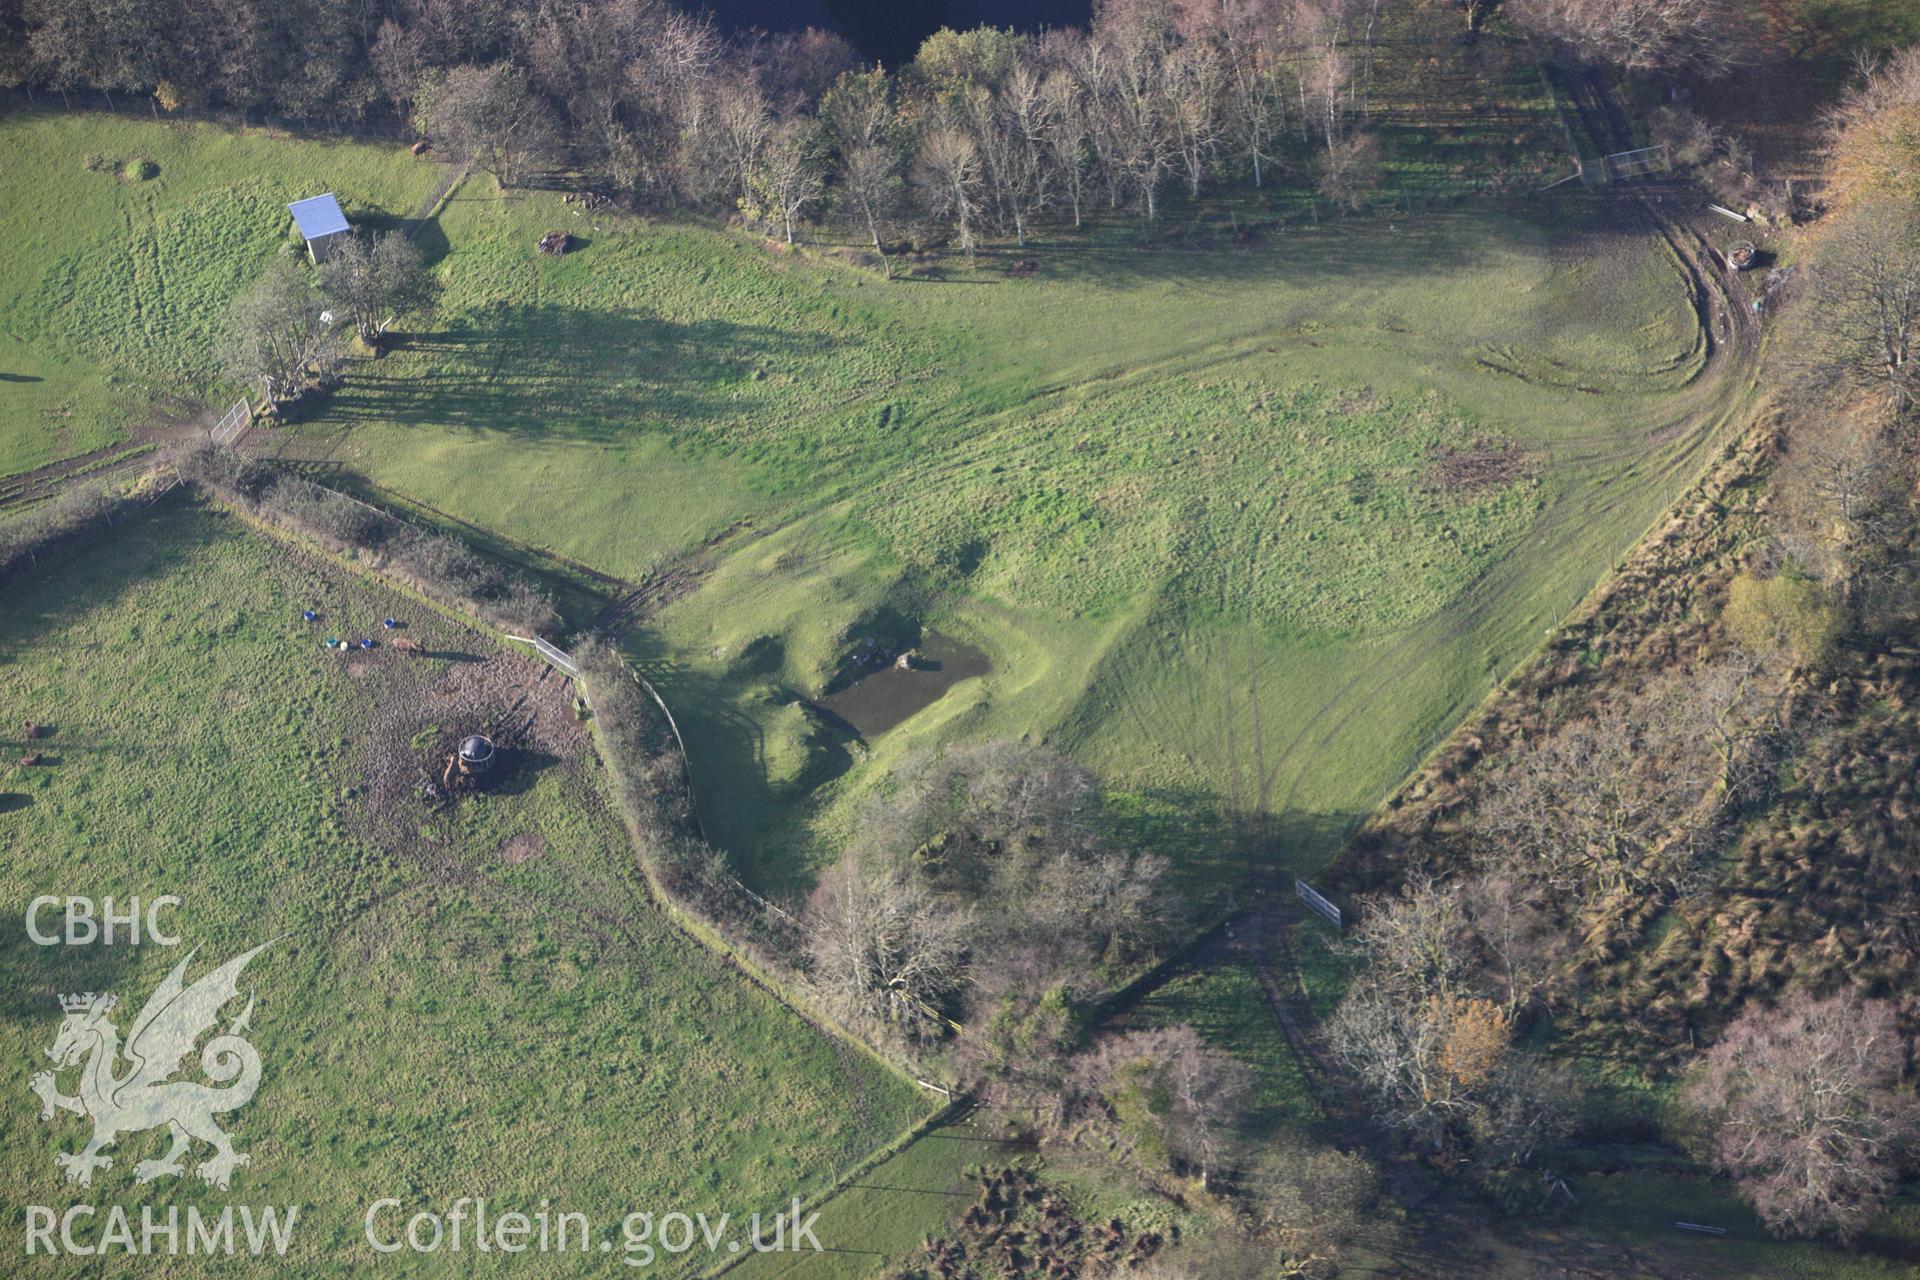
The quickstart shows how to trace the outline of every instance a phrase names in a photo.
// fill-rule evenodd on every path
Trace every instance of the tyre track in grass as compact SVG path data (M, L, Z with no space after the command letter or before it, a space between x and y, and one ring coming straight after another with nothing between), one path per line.
M1669 452L1653 479L1669 479L1680 469L1702 465L1696 455L1742 406L1752 386L1763 331L1752 311L1737 302L1740 292L1731 269L1696 224L1671 216L1665 206L1670 195L1676 204L1693 196L1684 183L1623 182L1622 208L1668 248L1684 271L1708 348L1698 384L1709 402L1676 424L1671 434L1654 442L1685 441ZM1472 599L1463 610L1453 610L1438 634L1408 634L1377 665L1386 670L1420 646L1457 643L1476 627L1513 583L1520 557L1508 555L1467 590ZM1597 70L1581 76L1576 103L1590 134L1620 150L1632 146L1625 119ZM1387 676L1368 686L1357 701L1316 736L1303 729L1285 748L1274 769L1281 770L1302 747L1322 749L1356 718L1371 709L1395 681ZM1575 513L1563 504L1553 516L1544 547L1557 557L1578 537L1568 518ZM1321 714L1330 711L1364 683L1358 676L1322 704ZM1597 453L1590 461L1626 462L1634 456L1630 447ZM1289 809L1306 772L1300 768L1280 802L1280 810ZM1451 736L1451 728L1428 746L1429 753ZM1528 541L1542 547L1536 531ZM1586 599L1604 587L1604 579Z
M1437 631L1426 626L1404 634L1374 665L1379 677L1356 676L1325 700L1312 722L1284 746L1273 767L1276 775L1292 763L1301 750L1322 750L1357 718L1372 711L1397 683L1402 666L1421 649L1444 647L1468 638L1540 556L1557 559L1581 539L1583 515L1571 503L1561 504L1527 535L1532 554L1504 556L1467 589L1463 603L1450 607ZM1702 383L1712 391L1709 401L1673 437L1680 445L1667 451L1648 481L1670 481L1680 472L1702 466L1700 454L1743 404L1758 346L1757 335L1739 335L1743 339L1729 344L1713 337L1712 316L1738 314L1728 303L1720 282L1700 270L1677 237L1636 193L1632 204L1682 259L1695 286L1698 311L1709 324L1708 378ZM1594 458L1618 464L1635 460L1647 441L1637 434L1617 437L1622 445ZM1307 773L1299 767L1278 802L1279 811L1289 810ZM1321 726L1314 722L1344 703L1347 708ZM1428 745L1427 752L1438 747L1453 730L1452 726ZM1509 672L1531 655L1531 649L1509 665Z
M1746 403L1759 344L1758 323L1725 304L1728 281L1709 267L1704 272L1683 245L1705 243L1695 230L1669 226L1637 195L1631 198L1640 215L1658 224L1657 231L1686 262L1703 318L1728 314L1733 342L1714 341L1708 358L1714 377L1701 380L1700 405L1671 438L1677 446L1666 450L1653 479L1666 479L1702 464L1702 452ZM1358 718L1374 710L1397 686L1411 653L1464 640L1526 570L1525 558L1509 554L1467 589L1472 601L1452 608L1438 632L1428 625L1412 627L1370 665L1379 675L1358 674L1330 693L1304 727L1286 741L1269 769L1269 781L1278 779L1308 749L1318 754ZM1311 1007L1295 1004L1285 992L1289 985L1305 996L1305 983L1287 936L1293 922L1285 917L1286 895L1275 890L1282 877L1271 863L1253 870L1260 879L1253 900L1228 913L1222 933L1250 930L1259 938L1278 938L1279 978L1268 968L1265 954L1257 971L1275 1018L1324 1112L1332 1114L1351 1105L1348 1095L1338 1093L1340 1107L1327 1105L1329 1086L1314 1081L1339 1080L1313 1029ZM1563 553L1580 535L1578 512L1563 503L1552 519L1543 549L1549 556ZM1645 451L1646 434L1618 433L1619 444L1604 455L1618 463ZM1308 772L1304 764L1292 770L1291 782L1272 807L1272 812L1286 814ZM1181 719L1136 699L1128 709L1150 727ZM1448 739L1462 721L1457 717L1422 753L1422 760ZM1131 993L1126 1007L1134 1006L1158 989L1164 980ZM1211 944L1204 937L1189 943L1188 960L1204 955ZM1590 601L1607 588L1611 572L1583 598ZM1508 670L1517 670L1537 649L1518 657ZM1120 687L1146 687L1136 679ZM1649 526L1656 528L1670 507ZM1529 542L1541 548L1538 532ZM1417 772L1417 760L1405 776ZM1156 625L1152 616L1141 627Z
M1656 469L1636 480L1637 487L1672 482L1678 474L1701 465L1701 450L1740 402L1746 384L1730 380L1758 347L1750 319L1724 303L1726 281L1714 269L1714 258L1696 262L1697 233L1670 228L1656 208L1637 194L1620 198L1615 211L1626 229L1642 232L1663 245L1691 302L1700 339L1705 348L1700 369L1684 390L1659 399L1673 406L1673 416L1650 431L1640 427L1601 433L1553 452L1556 471L1609 470L1624 474L1650 463ZM1308 722L1272 756L1262 793L1271 796L1303 748L1324 748L1358 717L1374 708L1423 650L1454 645L1467 637L1542 560L1560 557L1582 540L1590 506L1568 497L1549 510L1525 535L1525 555L1518 544L1466 586L1444 613L1404 628L1375 651L1374 665L1329 691ZM1166 725L1184 723L1208 708L1163 706L1140 664L1161 664L1164 658L1122 642L1106 664L1108 675L1093 682L1117 690L1137 730L1163 739ZM1179 621L1156 607L1135 631L1135 636ZM1293 771L1280 808L1289 808L1307 772L1304 767ZM1188 762L1204 771L1206 763L1184 749Z

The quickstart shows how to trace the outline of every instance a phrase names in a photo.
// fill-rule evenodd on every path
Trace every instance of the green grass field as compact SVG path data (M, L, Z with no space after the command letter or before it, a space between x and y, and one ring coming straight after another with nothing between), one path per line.
M504 192L477 174L422 231L445 298L304 423L254 433L253 448L343 468L344 480L468 529L523 562L564 561L571 589L684 573L684 589L625 638L683 725L705 828L758 888L797 897L845 840L866 788L909 752L948 741L1027 736L1069 751L1107 774L1124 838L1170 850L1196 899L1238 880L1247 854L1220 839L1223 811L1260 800L1275 812L1263 867L1309 873L1678 496L1725 434L1746 387L1718 376L1677 261L1631 220L1583 198L1427 206L1324 222L1285 191L1180 204L1151 232L1124 218L887 282L829 242L795 254L733 229L579 211L552 194ZM67 700L86 708L149 647L167 646L161 699L269 699L267 720L208 723L179 747L182 778L252 772L229 800L287 884L270 908L332 921L314 896L346 893L374 920L398 914L393 941L367 952L384 986L363 1045L387 1069L415 1077L475 1039L496 992L526 1060L588 1059L606 1030L581 1010L637 1007L615 1066L560 1095L506 1050L460 1067L462 1083L504 1076L517 1107L463 1101L445 1154L422 1132L437 1103L384 1111L338 1053L288 1142L324 1152L329 1196L358 1168L415 1179L429 1198L490 1166L487 1143L531 1126L541 1154L579 1146L593 1166L570 1181L592 1205L681 1190L676 1173L699 1170L695 1208L792 1187L806 1193L902 1128L918 1103L865 1063L848 1063L644 914L621 922L633 964L591 965L601 951L523 897L475 896L472 881L383 855L351 822L352 732L293 738L319 699L240 678L286 639L246 607L232 626L205 618L214 590L192 608L136 584L217 572L241 580L277 556L197 515L184 525L216 555L166 553L166 574L96 566L106 585L18 622L22 669L52 668L105 627L120 655ZM284 240L272 201L315 184L404 212L437 174L395 150L46 116L5 123L45 186L86 199L9 294L5 338L51 372L0 393L99 399L99 426L0 430L14 470L118 439L134 391L191 394L200 332L114 311L99 283L172 258L161 244L243 245L164 267L158 299L224 299ZM803 707L846 675L864 640L910 644L925 627L980 647L993 669L864 745ZM803 1273L857 1276L941 1225L960 1146L926 1138L831 1201L828 1220L874 1238ZM1246 970L1184 975L1135 1015L1147 1021L1191 1020L1257 1067L1262 1124L1293 1125L1313 1110ZM550 875L632 887L593 779L554 769L537 786L593 799L543 804L544 844L580 843L578 864L548 858L488 871L539 905L571 900ZM533 821L514 795L445 834L468 864ZM131 823L37 800L21 813L49 850ZM96 122L162 169L138 188L83 167ZM152 833L142 865L167 870L165 848L203 848L194 807L154 783L173 827ZM350 961L317 945L300 953L302 991L346 982ZM504 918L538 920L541 943L522 955L488 945ZM804 1140L771 1119L810 1082L822 1088ZM246 840L223 835L190 874L218 885ZM678 1009L704 1001L725 1012L726 1036L703 1041ZM703 1108L688 1130L647 1109L684 1091ZM341 1114L380 1136L330 1145L319 1135ZM575 233L578 250L555 260L533 246L553 226ZM1313 956L1315 1002L1336 998L1339 966ZM564 962L559 1004L519 977ZM346 873L295 878L294 858L341 860ZM738 1063L779 1065L758 1102ZM460 939L451 970L413 931ZM304 809L271 801L315 769ZM326 1040L331 1007L300 1028L307 1044ZM46 1143L12 1164L41 1178ZM278 838L274 812L302 815L297 834ZM328 690L369 688L316 666Z
M1255 1144L1286 1130L1312 1126L1323 1118L1300 1067L1269 1007L1257 973L1244 962L1234 960L1184 968L1128 1012L1121 1024L1127 1029L1190 1025L1213 1047L1232 1054L1253 1071L1248 1103L1247 1134Z
M830 251L794 255L732 231L579 211L547 193L504 193L479 174L421 232L447 287L438 313L411 321L399 351L354 367L347 385L314 420L259 439L272 451L340 464L385 491L524 547L630 582L691 563L700 580L631 641L687 724L703 811L715 836L763 887L802 891L845 820L839 803L903 749L956 736L1034 735L1079 754L1129 789L1196 798L1259 790L1298 833L1276 856L1307 868L1605 571L1676 493L1713 442L1721 387L1700 375L1705 348L1678 271L1659 244L1578 198L1499 209L1458 205L1315 225L1287 192L1178 205L1151 235L1124 218L1019 251L990 248L976 268L939 260L892 284ZM67 210L13 260L4 331L44 381L0 388L24 407L0 443L13 470L117 439L131 395L207 391L204 353L223 302L285 240L281 198L317 186L389 211L410 209L438 173L398 149L41 113L6 123L17 204L51 191ZM932 625L986 649L994 666L861 754L794 705L826 690L867 635L910 636ZM1267 782L1253 784L1246 689L1258 685ZM86 168L89 153L155 160L150 182ZM576 233L577 252L545 259L533 242L553 225ZM48 396L89 410L32 425ZM1032 280L1004 269L1027 254L1042 264ZM1230 230L1262 225L1252 246L1234 247ZM108 286L134 280L130 307Z
M294 1252L302 1275L341 1275L374 1259L359 1233L365 1205L390 1194L416 1211L478 1194L531 1211L545 1198L611 1229L628 1210L769 1213L794 1195L809 1196L926 1113L925 1096L858 1051L819 1033L667 924L649 905L596 763L558 682L474 632L215 512L182 508L148 515L7 583L0 637L0 744L10 762L31 749L46 761L0 772L5 898L17 923L36 894L183 896L173 921L184 946L34 948L16 926L0 951L11 992L0 1020L0 1054L21 1066L0 1125L0 1185L9 1204L304 1204ZM202 948L193 975L267 939L278 939L247 971L265 1083L231 1127L254 1161L224 1194L193 1179L136 1189L130 1166L165 1145L157 1134L124 1139L90 1191L63 1186L52 1157L83 1142L80 1119L39 1125L25 1078L58 1029L57 993L113 989L123 1000L120 1030L188 945ZM413 795L414 760L474 724L538 714L512 769L489 791L435 815ZM380 635L388 615L433 656L327 651L321 634ZM510 1262L404 1253L377 1260L398 1274L435 1274ZM606 1267L598 1257L540 1269L543 1275ZM50 728L29 746L19 727L30 718ZM43 1258L18 1274L69 1273ZM190 1274L185 1260L149 1274Z
M815 814L782 783L795 750L821 751L785 708L825 689L858 639L925 623L984 647L995 668L888 737L864 772L877 775L894 751L955 736L1040 736L1084 757L1124 784L1219 795L1251 738L1244 688L1259 684L1271 794L1294 829L1320 833L1284 856L1308 868L1632 543L1686 482L1716 435L1714 389L1695 382L1701 350L1676 274L1652 245L1631 236L1545 234L1536 223L1484 211L1292 233L1249 255L1130 252L1134 278L1104 276L1097 247L1069 245L1043 279L878 285L830 265L812 267L825 293L886 294L889 346L916 327L944 336L950 352L905 393L882 387L869 413L787 418L744 467L765 499L731 509L752 521L697 558L708 575L633 642L672 700L690 708L695 764L715 833L772 886L805 882L809 853L790 820ZM1451 491L1435 479L1440 459L1479 451L1513 458L1511 479ZM839 756L810 769L856 790L861 769ZM586 558L607 553L560 534L556 549ZM707 472L718 467L703 442L679 450Z
M272 446L350 467L386 489L516 542L633 582L691 562L701 580L633 639L634 651L683 714L709 829L765 888L801 890L831 846L832 803L906 747L955 736L1034 735L1067 747L1130 786L1218 796L1249 731L1221 691L1259 684L1270 797L1309 838L1280 854L1307 868L1609 567L1680 490L1717 438L1724 387L1701 374L1705 348L1678 269L1659 244L1576 199L1511 213L1485 208L1273 230L1254 249L1148 247L1128 224L1041 246L1038 278L1009 278L1000 252L889 284L828 254L793 257L728 231L577 212L548 195L499 192L484 175L469 181L438 220L446 301L393 355L361 365L326 410ZM793 704L827 689L860 639L932 625L985 648L995 668L888 736L865 766ZM555 261L532 248L551 224L577 229L583 248ZM1186 212L1201 227L1230 216L1210 205Z
M256 131L31 111L0 119L0 203L11 248L0 262L0 478L124 440L160 400L207 397L220 383L211 353L231 299L257 275L267 257L291 245L287 202L330 189L363 214L409 217L432 190L443 167L413 159L400 146L314 140L291 144ZM151 160L156 176L141 178L129 162Z

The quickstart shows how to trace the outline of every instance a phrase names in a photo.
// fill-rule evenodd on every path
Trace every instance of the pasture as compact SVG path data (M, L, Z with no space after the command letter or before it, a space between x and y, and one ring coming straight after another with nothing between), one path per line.
M465 526L483 545L600 595L565 602L575 625L627 585L654 584L658 601L622 639L684 726L704 827L756 889L799 898L845 841L867 788L909 753L952 741L1024 736L1062 748L1106 773L1124 838L1167 851L1196 899L1263 872L1308 872L1617 561L1710 459L1747 391L1714 354L1679 259L1626 209L1576 194L1332 218L1281 191L1181 204L1154 230L1118 215L1026 247L988 246L976 264L932 253L894 282L830 239L793 253L733 227L591 211L474 175L420 231L446 293L305 421L255 432L251 448L322 468L388 502ZM693 1207L814 1189L901 1130L923 1104L752 993L645 912L594 774L561 755L525 791L458 812L459 831L368 828L353 729L390 671L355 677L295 626L317 684L265 689L256 675L303 591L280 555L198 513L153 541L148 566L94 564L101 588L5 621L22 670L82 680L61 654L115 640L70 702L89 709L163 637L161 707L262 703L264 718L198 723L179 758L224 762L142 775L132 794L191 784L233 810L254 842L294 816L259 907L347 929L329 894L361 903L353 943L300 950L303 993L368 964L380 984L353 1009L378 1029L352 1042L410 1079L456 1057L458 1146L434 1147L431 1103L395 1109L341 1052L285 1140L311 1159L327 1195L416 1168L423 1198L495 1170L488 1145L529 1131L543 1171L572 1149L590 1168L549 1177L599 1205L682 1188L676 1170L701 1170ZM237 174L347 174L384 209L409 209L438 175L400 150L234 136L223 182L195 172L220 133L110 121L169 175L222 216L270 223L252 252L277 252L282 222L233 187ZM1188 1019L1256 1065L1263 1125L1310 1123L1314 1108L1246 967L1183 975L1134 1015L1142 1025ZM989 668L866 742L809 705L931 630L978 648ZM69 363L48 388L191 370L191 355L49 302L86 294L76 257L69 274L38 276L18 330ZM828 1218L902 1249L940 1226L975 1134L926 1138L831 1203ZM223 886L244 839L170 821L140 838L141 866ZM50 849L137 825L132 801L100 814L34 800L21 828ZM617 930L553 917L580 878L630 906ZM98 445L66 428L45 440L11 432L25 462ZM477 1050L495 993L515 1012L505 1048ZM1271 811L1257 848L1224 839L1239 808ZM534 824L536 790L543 857L507 863L501 850ZM304 1044L348 1025L302 997ZM56 121L26 119L30 148L72 150ZM119 206L101 203L71 245L102 244ZM493 944L503 920L539 922L528 949ZM684 1127L649 1109L685 1092L701 1121ZM95 795L127 780L114 761L87 756ZM804 1274L864 1274L870 1257L807 1262ZM339 1115L376 1124L374 1139L326 1138ZM183 603L153 585L228 575ZM560 259L534 248L555 227L579 242ZM46 1141L9 1165L38 1177ZM645 1008L611 1025L582 1010ZM763 1085L742 1072L747 1061L776 1064ZM553 1062L611 1062L570 1078ZM222 944L244 915L207 924ZM713 1029L679 1008L722 1010ZM445 956L418 933L459 940Z
M444 212L446 304L403 349L356 373L327 411L280 442L287 456L320 458L501 537L635 583L672 573L683 579L629 645L682 714L708 828L763 888L801 892L833 845L834 804L899 751L961 735L1041 737L1093 762L1123 786L1196 804L1266 798L1302 836L1276 855L1309 868L1628 548L1709 456L1730 392L1713 373L1681 269L1664 245L1607 210L1581 202L1274 229L1249 249L1225 244L1223 209L1191 211L1217 239L1202 249L1149 245L1124 224L1031 249L1045 265L1033 279L1008 275L1013 249L891 283L830 253L789 255L727 230L577 214L549 195L503 194L475 178ZM801 707L848 677L863 641L908 645L930 627L983 648L994 668L862 751ZM556 261L533 252L541 227L580 223L583 249ZM1256 687L1265 740L1259 769L1248 753Z
M221 382L211 354L229 303L276 251L293 251L287 202L331 189L367 220L401 219L413 213L442 176L442 165L414 160L402 148L343 141L285 142L264 133L189 123L157 123L105 115L26 111L0 118L0 201L10 249L0 260L0 478L120 443L172 405L208 398Z
M510 553L591 570L601 592L671 576L676 586L628 642L685 720L706 825L752 881L778 893L803 893L848 821L845 800L901 752L956 737L1033 736L1082 756L1146 805L1272 808L1288 834L1266 861L1310 869L1632 544L1707 457L1734 392L1716 374L1679 262L1625 211L1576 195L1323 219L1283 189L1177 204L1155 229L1115 216L1026 247L989 246L974 264L934 254L893 283L830 240L797 253L729 228L582 209L552 193L503 190L477 173L419 231L446 289L436 313L407 319L395 351L353 363L346 386L306 422L257 435L255 448L336 468L390 499L465 524ZM217 391L204 358L223 301L287 239L277 201L318 185L389 217L429 194L440 169L391 146L295 141L189 126L36 113L7 122L20 198L38 186L71 208L15 261L6 332L61 369L0 394L98 402L93 427L38 428L12 414L5 444L14 470L124 438L128 397ZM979 647L992 668L870 744L804 706L852 676L863 641L909 646L926 627ZM160 175L144 182L86 167L92 151L152 158ZM555 226L576 235L575 252L546 258L534 241ZM99 282L132 275L137 306L117 307Z
M164 507L8 580L0 624L0 724L5 896L17 923L36 894L182 896L170 919L183 947L35 947L14 927L0 952L8 981L0 1053L22 1067L0 1126L0 1184L14 1205L137 1204L303 1204L292 1256L302 1275L343 1275L374 1258L360 1236L366 1204L393 1195L415 1211L483 1193L501 1207L577 1209L611 1232L629 1210L753 1213L814 1193L928 1112L925 1096L864 1054L820 1033L672 927L650 906L595 758L559 679L479 634L320 557L286 547L219 511ZM82 1121L37 1122L24 1076L55 1036L60 992L113 990L122 998L121 1030L187 946L201 948L191 976L272 938L245 980L257 994L251 1033L267 1070L257 1098L232 1119L237 1145L254 1157L225 1194L188 1175L176 1185L136 1188L131 1165L165 1145L157 1134L124 1138L90 1191L62 1185L53 1154L81 1145ZM422 803L416 785L456 737L478 726L507 735L505 769L487 789L439 809ZM378 1260L399 1275L511 1268L511 1262L403 1253ZM43 1259L13 1265L39 1275L72 1265ZM321 646L331 634L356 639L351 654ZM407 655L386 643L396 634L426 651ZM272 1259L232 1274L271 1274Z

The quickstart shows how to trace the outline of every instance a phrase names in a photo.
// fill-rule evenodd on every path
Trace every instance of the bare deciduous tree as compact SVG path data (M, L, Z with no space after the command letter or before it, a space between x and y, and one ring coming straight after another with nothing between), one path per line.
M747 195L742 198L741 208L748 217L765 222L779 222L788 246L794 243L796 221L824 195L825 174L811 125L799 120L789 120L774 128L749 170Z
M1607 62L1632 71L1670 71L1689 67L1710 75L1722 74L1749 60L1753 54L1752 23L1737 0L1507 0L1506 9L1525 29L1563 43L1579 57L1596 62Z
M1041 140L1051 172L1070 205L1075 227L1081 226L1088 157L1088 112L1086 98L1078 81L1066 70L1057 68L1048 72L1042 83L1041 92L1046 104Z
M775 120L756 81L750 78L730 80L723 79L708 85L712 101L712 127L706 136L718 154L713 176L705 185L721 182L729 199L735 203L750 196L752 176L768 139L774 131Z
M897 873L870 879L849 862L827 873L806 907L813 981L836 1004L916 1036L939 1032L944 1007L966 974L968 913L952 909L907 875Z
M904 186L899 153L885 143L858 143L842 153L839 164L837 190L844 217L864 233L881 259L888 277L892 277L892 263L886 252L886 240L898 215Z
M1220 63L1212 47L1199 42L1178 45L1168 57L1165 81L1175 145L1187 175L1189 195L1197 199L1203 179L1216 160L1223 131L1222 99L1224 88Z
M1425 1148L1494 1165L1525 1164L1538 1147L1564 1138L1577 1111L1571 1079L1559 1067L1514 1046L1517 1013L1545 978L1553 952L1534 937L1540 925L1498 906L1501 884L1461 885L1418 875L1393 899L1372 904L1350 938L1353 949L1366 962L1328 1025L1329 1043L1374 1099L1381 1119Z
M1900 1088L1904 1051L1889 1002L1863 999L1850 990L1826 1000L1795 992L1771 1008L1749 1007L1701 1060L1685 1097L1712 1125L1715 1164L1733 1176L1771 1230L1782 1237L1832 1233L1846 1240L1855 1235L1892 1189L1904 1154L1920 1131L1920 1113L1911 1094Z
M636 187L646 166L633 127L634 92L629 70L642 57L666 20L665 6L658 0L603 0L589 5L563 0L542 0L532 17L527 54L538 86L563 104L572 123L571 133L584 159L605 165L609 176L622 190Z
M270 405L334 378L341 356L334 327L320 319L326 305L307 272L285 258L273 261L261 278L236 299L229 314L226 334L220 355L224 370L238 381L260 385Z
M321 280L328 300L349 315L362 342L371 346L378 340L385 319L430 307L438 293L438 281L428 270L419 249L406 236L396 232L383 232L370 237L344 236L321 269Z
M1873 200L1850 209L1822 243L1811 273L1812 313L1801 358L1804 370L1817 379L1882 391L1897 409L1906 410L1920 403L1920 261L1920 211L1907 201Z
M1728 659L1731 665L1666 676L1632 696L1521 744L1493 783L1490 798L1480 811L1481 827L1491 854L1525 876L1538 877L1561 891L1603 899L1652 888L1687 893L1701 886L1702 855L1723 816L1765 772L1758 765L1774 727L1759 669L1740 659Z
M1350 209L1362 208L1378 191L1384 177L1377 136L1366 132L1355 132L1330 142L1322 158L1318 187L1322 195Z
M1150 1164L1162 1163L1195 1171L1205 1185L1218 1170L1245 1107L1252 1076L1242 1062L1212 1047L1189 1025L1107 1036L1075 1062L1075 1077L1083 1089L1100 1099L1139 1158Z
M1107 143L1102 160L1112 168L1111 180L1117 188L1130 188L1148 222L1157 219L1159 193L1177 156L1176 136L1167 92L1168 62L1175 45L1171 5L1164 0L1110 0L1097 9L1089 46L1107 69L1092 99Z
M1837 207L1884 194L1900 197L1912 192L1917 158L1912 144L1913 128L1920 115L1920 45L1877 59L1861 59L1857 78L1829 113L1827 122L1831 138L1830 177Z
M1336 1274L1344 1246L1360 1231L1380 1191L1375 1172L1363 1155L1315 1146L1299 1138L1284 1137L1264 1147L1247 1178L1254 1221L1260 1232L1277 1247L1282 1265L1281 1275L1318 1278Z
M919 149L914 166L914 180L932 216L950 221L957 241L969 262L973 261L981 174L978 151L972 138L959 128L950 125L935 129L926 136Z
M1552 913L1549 893L1542 882L1517 874L1510 866L1497 866L1462 883L1460 907L1469 926L1470 942L1477 948L1483 986L1500 1002L1509 1019L1517 1019L1551 991L1559 972L1574 947L1574 937Z
M494 173L504 187L516 184L532 166L548 160L558 148L558 133L548 103L530 88L524 73L507 62L485 66L459 66L430 78L417 91L419 127L453 155L473 160Z

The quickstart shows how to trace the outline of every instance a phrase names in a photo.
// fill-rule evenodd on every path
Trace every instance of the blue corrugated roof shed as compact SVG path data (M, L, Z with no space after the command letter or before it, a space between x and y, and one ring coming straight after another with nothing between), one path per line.
M348 230L348 223L334 195L329 193L294 202L288 206L303 237L309 241Z

